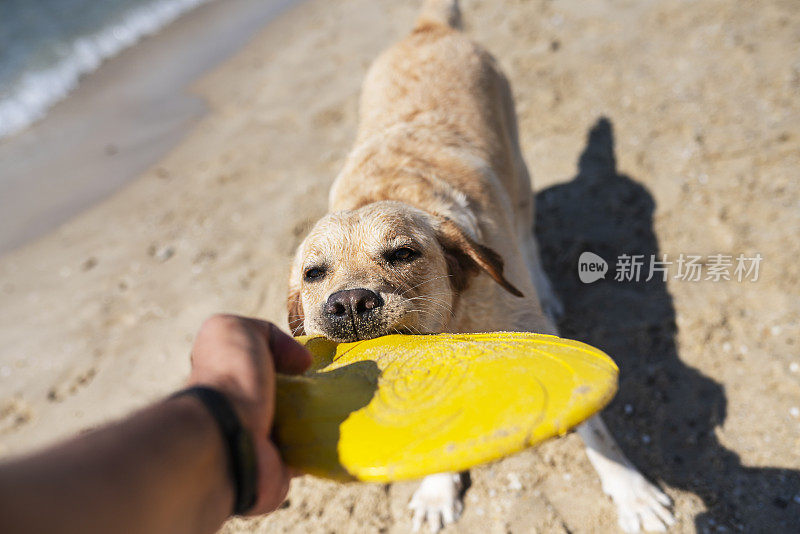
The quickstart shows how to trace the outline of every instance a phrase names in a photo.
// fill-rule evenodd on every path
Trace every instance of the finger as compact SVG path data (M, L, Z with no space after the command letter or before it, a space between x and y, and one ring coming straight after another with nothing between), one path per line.
M202 345L202 351L207 357L205 361L210 370L211 377L204 377L234 397L241 396L244 400L245 411L239 415L244 418L255 436L267 435L274 416L275 388L275 361L270 357L269 341L271 333L270 323L246 317L226 314L213 316L202 326L200 335L204 337L195 344ZM221 378L230 377L233 381L232 385L224 381L220 382Z
M305 371L312 363L312 357L306 348L276 326L269 322L256 319L249 319L249 323L263 336L271 353L276 371L285 374L299 374Z
M276 325L271 325L272 332L269 345L275 364L276 370L281 373L288 374L301 374L312 364L312 356L308 350L290 336L282 331Z
M198 334L191 353L192 373L190 380L199 381L210 380L211 385L222 386L221 379L225 377L233 378L244 394L252 398L258 396L266 385L269 389L269 381L274 373L274 362L268 356L268 339L265 333L269 331L246 318L232 315L214 315L205 321Z
M276 510L284 500L288 492L290 481L289 471L287 467L282 461L277 450L273 444L267 441L260 441L256 446L260 449L258 456L258 464L259 478L257 499L254 507L246 515L255 515L267 513Z

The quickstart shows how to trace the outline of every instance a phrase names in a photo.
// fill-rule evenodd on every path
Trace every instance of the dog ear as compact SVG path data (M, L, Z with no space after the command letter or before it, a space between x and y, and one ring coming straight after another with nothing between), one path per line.
M470 276L476 274L481 270L485 271L499 284L510 293L518 297L525 296L503 276L503 270L504 262L497 252L474 241L456 224L451 219L443 218L437 230L437 236L444 251L453 288L457 291L461 291L466 288Z
M305 335L304 326L304 313L302 305L300 291L298 290L290 290L287 301L288 323L290 331L293 336Z

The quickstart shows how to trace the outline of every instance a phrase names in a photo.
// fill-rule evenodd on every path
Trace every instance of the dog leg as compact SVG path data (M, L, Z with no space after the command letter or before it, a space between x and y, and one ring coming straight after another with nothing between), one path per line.
M675 519L669 509L671 499L657 487L648 481L644 477L625 456L610 433L600 416L596 415L578 427L577 431L585 443L587 456L600 477L603 491L612 498L617 508L619 524L622 530L628 533L640 532L640 527L646 531L665 532L667 527L675 523Z
M542 311L550 318L553 323L557 325L564 312L563 304L554 289L547 274L542 266L538 248L538 244L535 236L530 236L526 252L529 270L532 281L536 289Z
M564 308L560 299L553 288L548 276L540 265L534 270L534 283L538 293L543 312L552 320L554 324L558 324L559 320L564 315Z
M413 531L418 533L423 521L427 521L430 532L437 533L442 527L455 522L460 515L462 508L459 493L461 489L460 475L452 473L441 473L426 477L412 497L408 507L414 511L413 520Z

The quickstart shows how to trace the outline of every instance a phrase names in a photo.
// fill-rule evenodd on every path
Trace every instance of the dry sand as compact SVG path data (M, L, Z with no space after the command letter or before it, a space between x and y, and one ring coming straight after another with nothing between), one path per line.
M510 76L517 101L523 150L535 180L539 233L547 267L567 306L562 333L606 349L622 367L621 390L605 417L634 462L674 498L678 532L790 532L800 527L800 279L797 238L800 233L800 12L793 1L747 2L486 1L463 1L467 31L493 51ZM261 316L285 325L284 300L289 257L305 231L325 210L326 192L354 137L358 87L371 58L410 28L417 3L366 0L316 1L295 7L195 87L212 110L172 152L124 190L45 237L0 259L0 426L3 454L19 453L122 414L179 387L187 370L191 338L203 318L216 310ZM458 532L608 532L617 529L614 509L604 495L575 434L473 472ZM411 525L406 505L415 485L341 485L307 478L295 481L285 507L266 519L230 521L224 532L406 532ZM577 256L590 249L612 260L619 254L762 254L759 281L614 283L579 284L575 273Z

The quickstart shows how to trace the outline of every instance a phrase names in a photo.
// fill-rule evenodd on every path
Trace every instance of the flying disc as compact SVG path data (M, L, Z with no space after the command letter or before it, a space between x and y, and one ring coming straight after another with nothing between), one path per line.
M306 473L331 479L385 482L417 478L438 472L459 471L507 456L554 436L561 435L602 409L613 397L617 388L618 368L608 355L583 343L546 335L523 333L492 333L484 334L394 335L350 343L336 343L321 337L299 337L315 358L311 368L301 377L278 375L274 438L287 465Z

